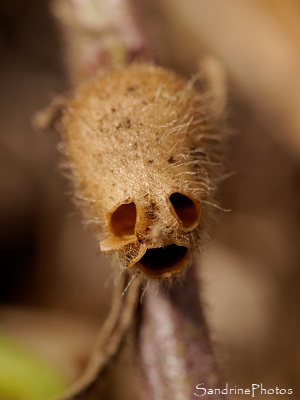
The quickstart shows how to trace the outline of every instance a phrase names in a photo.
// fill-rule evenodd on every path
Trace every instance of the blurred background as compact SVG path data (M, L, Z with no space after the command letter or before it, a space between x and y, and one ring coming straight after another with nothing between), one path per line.
M231 212L220 212L212 243L199 266L203 281L203 296L219 365L225 380L233 386L247 387L254 383L263 383L264 387L292 388L300 398L300 289L300 111L300 2L291 0L202 1L162 0L136 2L132 0L131 5L138 17L142 32L147 36L156 60L188 77L197 72L199 60L206 52L214 54L223 62L228 74L228 119L233 132L229 142L228 169L236 173L221 184L219 196L223 207ZM106 259L99 254L99 246L90 233L83 228L68 195L69 183L60 175L57 166L60 157L57 149L59 134L55 132L45 135L34 132L31 122L34 113L48 104L54 96L68 92L71 84L70 79L77 67L76 61L70 73L72 39L62 35L61 22L47 0L13 0L0 3L0 269L0 337L9 338L13 346L29 349L30 357L45 361L44 368L58 375L49 394L60 391L77 378L85 366L99 328L107 315L112 296L114 276ZM119 381L119 388L107 383L107 398L133 398L135 389L125 382L135 382L133 361L125 354L109 379ZM7 368L0 360L0 400L10 400L4 381ZM13 365L9 371L19 379L20 373ZM16 393L10 398L27 400ZM3 353L8 345L0 343Z

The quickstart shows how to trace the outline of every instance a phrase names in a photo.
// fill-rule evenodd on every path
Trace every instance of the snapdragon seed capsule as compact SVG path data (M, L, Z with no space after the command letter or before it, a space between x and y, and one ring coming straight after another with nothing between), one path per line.
M205 226L209 218L215 182L220 174L223 137L216 123L207 93L197 91L191 82L187 82L173 72L156 66L141 64L132 65L100 74L77 89L68 103L62 119L62 128L68 166L71 170L74 189L74 198L84 214L85 220L93 224L100 243L101 250L114 255L113 260L123 269L142 272L147 277L159 279L180 274L188 264L205 232Z

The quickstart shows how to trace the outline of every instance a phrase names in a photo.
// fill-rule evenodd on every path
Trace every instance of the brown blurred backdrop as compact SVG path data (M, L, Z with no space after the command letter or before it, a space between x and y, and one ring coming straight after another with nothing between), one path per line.
M198 58L208 50L222 59L229 74L229 120L234 132L229 145L229 168L236 174L222 184L220 192L222 206L232 212L221 213L213 243L202 262L204 299L220 365L227 381L234 385L249 385L262 382L266 387L291 387L300 397L300 316L299 308L300 300L300 175L299 162L300 124L297 119L297 89L300 85L300 71L297 67L300 59L300 8L297 2L291 1L228 1L226 8L221 1L191 1L188 5L182 0L164 1L146 5L147 27L161 62L188 75L196 71ZM111 298L113 276L106 259L99 255L98 245L89 232L84 231L66 193L69 189L68 183L57 171L59 135L54 132L45 136L35 133L31 126L31 116L50 102L52 95L64 93L69 87L64 61L64 51L59 30L49 11L49 2L37 0L14 0L0 3L0 269L0 329L31 344L63 368L72 381L80 372L91 349L98 327L105 317Z

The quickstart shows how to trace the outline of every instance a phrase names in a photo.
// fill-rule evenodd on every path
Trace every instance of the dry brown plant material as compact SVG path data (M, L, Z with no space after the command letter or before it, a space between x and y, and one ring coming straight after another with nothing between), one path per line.
M73 83L77 84L94 75L99 68L105 69L118 65L123 65L135 60L146 60L153 59L153 55L144 30L144 21L142 21L136 6L131 0L112 1L108 0L86 0L82 2L75 0L53 0L51 4L52 11L62 32L65 43L65 57L69 75Z
M62 24L66 40L71 80L76 84L94 74L94 67L100 68L100 73L74 90L73 96L59 104L54 102L45 114L38 115L35 119L36 124L45 128L63 115L61 128L63 139L61 149L65 155L64 167L74 186L74 200L84 215L85 222L93 227L103 250L112 256L112 263L126 285L120 285L116 290L110 315L104 327L88 368L84 375L63 399L97 399L102 392L109 368L118 355L129 327L133 324L137 301L140 297L139 284L141 277L148 282L179 277L184 281L183 272L206 240L214 206L216 206L215 189L222 176L224 131L223 127L224 93L223 78L215 64L210 62L201 65L203 79L187 82L171 71L148 65L138 64L117 68L120 63L131 60L132 48L128 43L114 52L114 45L109 43L109 62L98 56L105 53L106 30L101 31L98 42L100 46L94 46L94 35L86 36L84 18L74 25L64 23L71 22L72 13L65 14L69 20L65 20L56 13L58 21ZM200 335L199 340L210 356L205 359L207 376L211 376L212 356L208 341ZM145 40L138 52L140 60L149 59ZM122 55L122 48L128 56L118 62L113 55ZM190 341L190 324L183 339ZM84 56L90 51L96 63L90 63L91 58ZM175 341L180 346L183 337L175 337ZM74 32L69 34L75 27L82 40ZM191 359L187 359L186 365L189 370ZM200 318L201 332L205 322ZM102 72L106 67L114 68L110 71ZM191 284L197 287L195 278ZM55 4L64 6L64 1ZM196 301L195 308L200 308ZM78 3L70 1L69 5ZM88 12L86 4L83 9Z
M115 290L115 294L110 314L101 330L95 346L94 350L84 374L80 377L66 394L59 398L59 400L72 400L79 399L94 400L99 399L100 394L103 394L103 384L109 370L113 363L114 359L118 356L125 338L129 330L132 326L140 292L140 284L139 280L135 280L132 284L130 290L126 291L128 282L124 274L122 280ZM126 293L123 292L125 289Z
M163 399L184 400L195 398L198 390L194 390L199 382L205 382L206 387L217 388L222 387L220 373L213 351L208 331L204 312L199 294L202 290L197 273L196 264L187 270L182 285L173 285L166 291L161 285L154 290L149 288L145 296L143 307L142 321L138 334L138 346L140 357L140 367L144 374L143 386L145 399L165 400ZM212 400L225 399L224 395L213 394L208 397Z
M133 276L142 271L143 276L154 278L167 278L180 275L191 260L193 255L207 235L206 231L211 217L211 208L215 204L214 193L217 182L221 176L224 132L221 128L221 118L215 107L223 102L214 101L213 96L203 88L199 91L195 89L195 81L186 82L172 71L146 64L134 64L127 67L114 69L106 73L101 73L78 88L66 107L62 121L64 148L67 158L65 166L71 170L75 201L83 212L86 221L94 226L102 250L112 255L113 264L132 271Z

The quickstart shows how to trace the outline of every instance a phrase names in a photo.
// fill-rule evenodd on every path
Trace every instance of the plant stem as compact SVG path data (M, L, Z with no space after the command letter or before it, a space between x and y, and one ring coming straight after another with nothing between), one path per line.
M199 284L194 266L187 271L183 285L176 285L166 289L161 286L156 290L148 289L143 306L143 313L142 322L139 334L139 343L142 366L146 382L147 394L147 399L163 400L169 398L176 400L184 400L195 398L194 392L197 384L205 383L202 387L211 388L220 387L217 368L213 353L206 322L199 294ZM213 395L211 399L219 399L219 395Z

